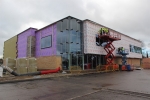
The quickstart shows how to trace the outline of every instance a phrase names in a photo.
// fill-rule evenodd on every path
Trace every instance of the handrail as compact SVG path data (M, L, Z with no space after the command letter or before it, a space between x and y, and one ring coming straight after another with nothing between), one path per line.
M121 53L129 53L129 49L124 48L123 52ZM117 55L119 52L118 51L118 47L116 50Z
M108 32L106 35L106 33L102 34L99 34L99 36L106 36L104 35L109 36L111 36L109 37L114 38L121 39L121 34L112 32Z
M111 37L121 39L121 35L117 33L111 32L109 32L109 33Z

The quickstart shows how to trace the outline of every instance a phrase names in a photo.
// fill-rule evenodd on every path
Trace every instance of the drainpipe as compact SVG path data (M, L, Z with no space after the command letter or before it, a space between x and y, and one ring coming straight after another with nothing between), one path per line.
M3 69L5 69L11 74L15 76L21 76L34 75L40 75L52 73L56 73L60 71L60 67L57 68L53 70L49 70L39 71L31 73L23 74L19 74L17 73L7 66L2 66Z

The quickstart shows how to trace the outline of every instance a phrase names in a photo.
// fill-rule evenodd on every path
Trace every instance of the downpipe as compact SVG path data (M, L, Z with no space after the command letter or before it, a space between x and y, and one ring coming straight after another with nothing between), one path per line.
M56 73L60 71L60 67L57 68L53 70L49 70L39 71L31 73L23 74L19 74L12 70L10 67L6 66L1 66L2 68L6 70L11 74L15 76L20 76L33 75L40 75L52 73Z
M9 67L7 66L3 66L3 59L0 59L0 66L4 69L6 70L11 74L15 76L21 76L34 75L40 75L52 73L56 73L60 71L60 67L57 68L53 70L49 70L39 71L31 73L23 74L19 74L14 71Z

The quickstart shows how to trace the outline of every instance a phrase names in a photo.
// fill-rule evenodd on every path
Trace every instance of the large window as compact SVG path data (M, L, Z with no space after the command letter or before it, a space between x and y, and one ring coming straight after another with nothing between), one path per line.
M50 34L49 36L43 37L41 40L41 47L42 49L51 47L52 45L52 36Z
M85 54L84 57L84 66L86 70L87 68L87 67L91 69L97 69L95 68L99 65L105 65L106 64L105 55L101 55L91 54Z
M141 48L133 45L130 45L130 52L139 53L141 54L142 52Z
M77 67L81 66L79 67L83 66L82 61L83 63L82 59L83 61L83 54L82 56L83 51L82 38L81 39L82 35L81 31L82 27L82 21L69 17L65 19L58 22L57 23L57 38L56 36L57 42L57 55L61 55L62 59L62 65L63 69L67 69L71 66Z

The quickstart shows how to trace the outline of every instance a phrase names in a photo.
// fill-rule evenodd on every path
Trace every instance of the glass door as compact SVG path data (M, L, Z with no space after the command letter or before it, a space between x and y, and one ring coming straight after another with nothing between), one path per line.
M71 54L70 59L70 60L71 67L74 67L74 69L83 69L83 55L79 54Z

